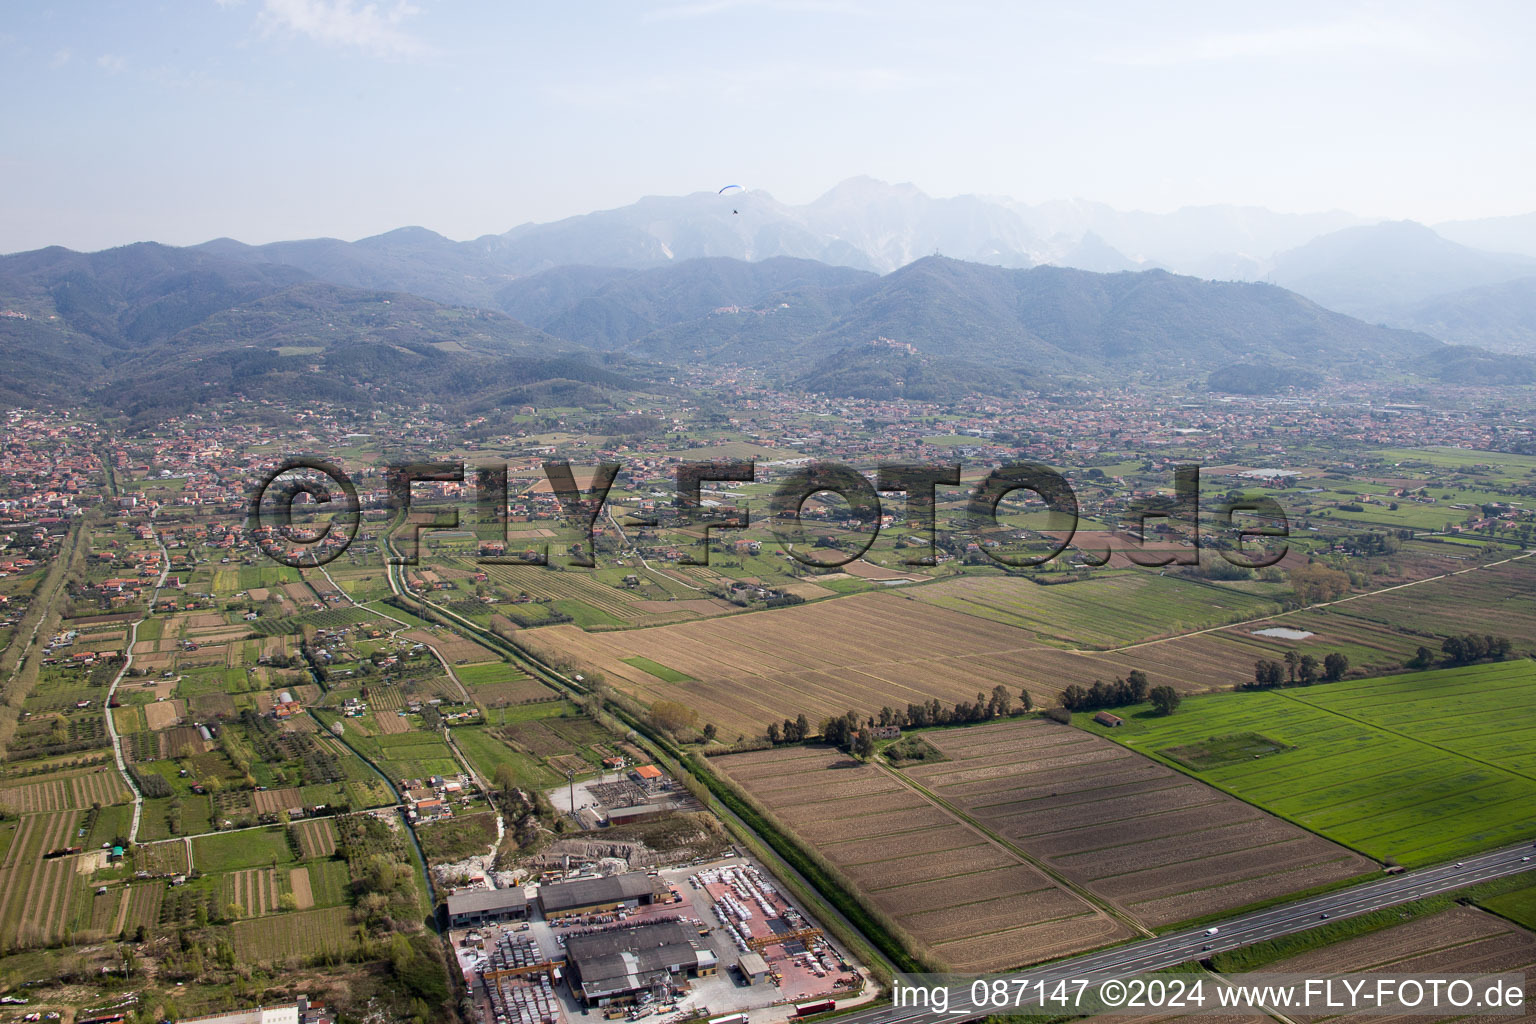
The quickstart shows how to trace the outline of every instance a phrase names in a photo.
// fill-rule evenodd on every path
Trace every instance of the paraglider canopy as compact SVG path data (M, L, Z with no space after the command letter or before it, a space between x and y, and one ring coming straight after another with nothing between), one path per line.
M744 191L741 185L727 185L720 189L717 194L719 195L723 195L727 193L734 193L736 191ZM733 214L738 214L739 210L733 208Z

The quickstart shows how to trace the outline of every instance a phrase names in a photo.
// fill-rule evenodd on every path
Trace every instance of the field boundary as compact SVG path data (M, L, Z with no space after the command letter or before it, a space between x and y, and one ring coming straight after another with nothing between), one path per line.
M1002 847L1039 871L1054 882L1089 904L1102 910L1143 937L1152 938L1156 933L1129 915L1128 911L1114 902L1092 893L1064 876L1052 867L1026 852L1011 841L996 833L927 788L884 763L870 762L875 767L988 839Z

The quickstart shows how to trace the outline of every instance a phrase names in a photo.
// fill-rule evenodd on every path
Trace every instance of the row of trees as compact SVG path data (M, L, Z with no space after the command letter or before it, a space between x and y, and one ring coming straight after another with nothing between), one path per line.
M1298 685L1310 685L1320 679L1330 682L1338 681L1349 668L1348 656L1338 652L1330 653L1320 662L1315 655L1288 651L1282 661L1263 659L1255 661L1254 677L1251 681L1241 684L1240 689L1259 690Z
M982 722L1033 710L1033 700L1027 690L1021 689L1017 703L1007 687L998 684L990 693L978 692L974 701L962 701L948 707L935 698L921 703L909 703L904 711L888 706L882 707L877 715L865 717L853 711L821 721L819 733L814 733L805 715L767 725L766 736L771 743L798 743L818 735L826 742L839 746L857 742L858 734L877 725L917 728L937 725ZM873 736L868 741L872 752Z
M1481 635L1469 633L1463 635L1446 637L1442 643L1442 651L1448 664L1461 665L1483 660L1502 660L1510 654L1512 645L1508 637L1485 634Z
M1150 686L1147 676L1140 670L1132 670L1125 679L1117 678L1109 684L1096 680L1090 688L1077 684L1070 685L1060 693L1061 706L1074 712L1126 706L1144 702L1149 698Z

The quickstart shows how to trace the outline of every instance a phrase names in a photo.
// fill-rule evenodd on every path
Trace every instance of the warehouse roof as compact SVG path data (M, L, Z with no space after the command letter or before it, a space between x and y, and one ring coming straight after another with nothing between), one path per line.
M712 950L697 946L685 928L678 921L654 924L567 938L567 957L578 977L585 999L591 1000L646 988L675 970L691 970L714 966L718 960Z
M521 887L512 889L475 890L449 895L446 900L448 913L452 916L474 913L496 912L523 909L527 904L527 899Z
M586 906L620 902L652 894L655 885L643 871L614 876L580 879L540 886L539 897L545 911L563 911Z
M583 935L568 936L566 940L566 952L572 958L604 956L621 952L634 952L671 945L691 945L692 935L679 921L663 921L626 928L620 928Z

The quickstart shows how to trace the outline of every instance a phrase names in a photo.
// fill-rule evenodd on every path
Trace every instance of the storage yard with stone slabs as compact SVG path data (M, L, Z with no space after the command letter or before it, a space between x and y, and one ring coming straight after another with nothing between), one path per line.
M906 775L983 826L1152 929L1214 914L1377 870L1378 864L1106 739L1042 719L1030 718L958 729L940 729L921 734L950 760L903 769Z
M864 898L908 932L929 956L962 973L993 971L1061 956L1132 937L1131 928L1082 899L1012 852L876 766L859 764L844 754L822 748L788 747L719 758L713 762L787 827L852 881Z

